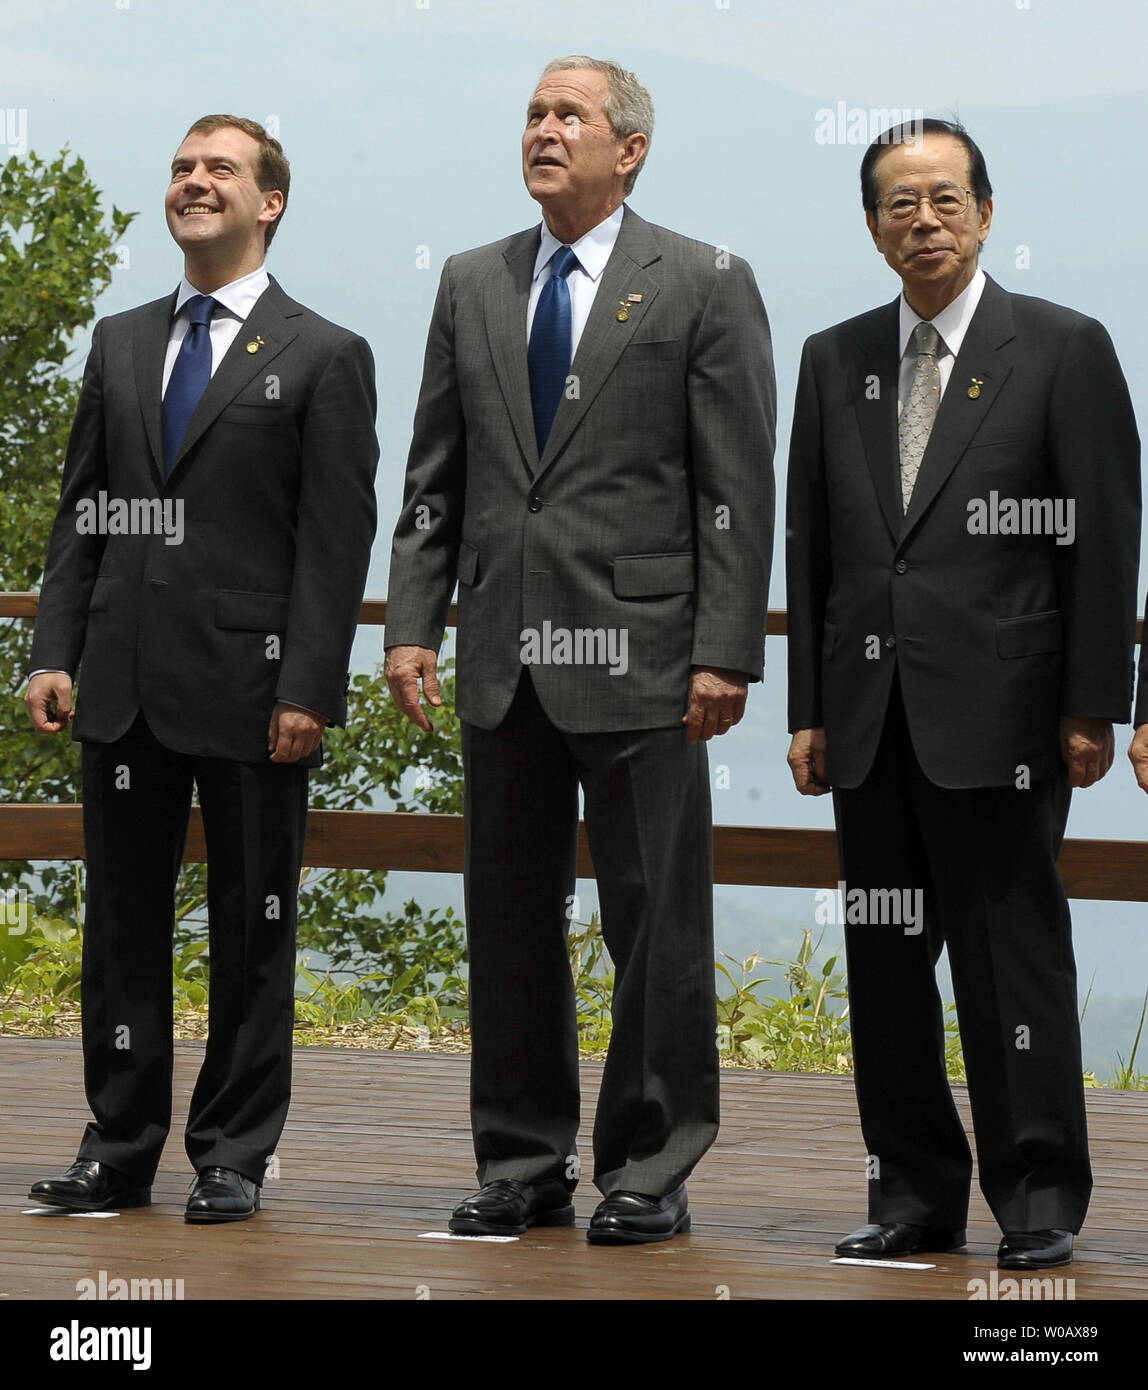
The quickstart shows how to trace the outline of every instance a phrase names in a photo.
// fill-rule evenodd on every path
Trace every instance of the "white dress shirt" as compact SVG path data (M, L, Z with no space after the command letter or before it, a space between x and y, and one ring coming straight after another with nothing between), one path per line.
M952 372L954 363L983 292L986 279L984 272L978 267L969 285L948 305L931 320L942 341L937 358L942 398ZM909 306L902 291L900 302L900 369L898 387L898 414L910 394L918 355L909 349L916 324L925 320Z
M567 279L571 302L572 334L572 358L576 352L600 283L602 273L614 248L622 224L624 205L569 246L578 259L578 265L569 272ZM528 344L539 297L550 274L549 262L556 251L565 244L557 240L544 221L541 230L541 241L534 269L534 275L527 306L526 332Z
M212 292L211 296L217 304L210 327L213 375L257 301L269 285L269 277L264 265L258 269ZM201 293L184 276L178 289L165 358L161 393L165 395L178 354L189 327L189 320L184 308L189 299Z

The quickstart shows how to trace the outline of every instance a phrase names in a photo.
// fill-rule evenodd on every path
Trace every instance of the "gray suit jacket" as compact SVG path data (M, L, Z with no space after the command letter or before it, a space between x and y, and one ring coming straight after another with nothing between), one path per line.
M539 459L532 420L526 334L527 302L541 233L537 227L446 261L429 334L402 511L393 540L385 645L414 644L438 650L456 577L459 583L458 713L476 727L495 728L511 704L526 651L539 698L557 728L583 733L675 725L686 710L691 665L729 667L761 679L773 525L775 392L768 322L751 270L744 261L646 222L626 208L617 243L604 271L543 456Z
M173 300L172 295L97 323L65 461L60 507L53 527L29 667L81 672L74 737L110 743L126 733L141 706L157 739L180 753L253 762L265 762L271 709L280 698L322 713L336 726L345 720L348 658L356 627L375 526L374 472L378 456L372 355L364 339L323 319L288 297L273 278L216 370L197 408L169 477L163 475L161 385ZM102 494L182 515L182 535L177 545L158 533L88 534L77 526L78 509ZM318 749L302 765L319 765Z

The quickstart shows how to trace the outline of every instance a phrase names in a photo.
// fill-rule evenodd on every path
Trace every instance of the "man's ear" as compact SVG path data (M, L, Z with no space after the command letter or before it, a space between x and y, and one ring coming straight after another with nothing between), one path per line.
M979 227L979 240L982 245L987 239L991 225L993 210L993 199L987 198L978 207Z
M878 223L876 214L870 211L866 211L866 222L875 246L879 251L881 250L880 235L878 229Z

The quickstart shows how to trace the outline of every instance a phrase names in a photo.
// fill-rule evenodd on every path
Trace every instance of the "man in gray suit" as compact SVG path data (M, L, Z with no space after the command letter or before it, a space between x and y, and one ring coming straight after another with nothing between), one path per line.
M198 1174L184 1214L192 1222L229 1222L254 1216L265 1168L284 1126L290 1091L297 890L306 821L308 768L320 766L323 729L346 721L347 669L374 535L375 393L372 356L366 341L291 300L265 270L265 255L286 206L291 171L279 143L256 122L222 113L197 120L174 155L165 201L169 229L183 255L185 273L176 293L97 323L72 430L41 593L26 704L37 732L58 734L72 722L73 678L82 662L83 681L73 735L82 742L87 893L82 981L85 1084L93 1114L75 1163L63 1176L34 1183L32 1197L49 1205L89 1211L145 1206L172 1116L172 909L193 791L197 787L207 849L211 975L210 1034L188 1115L185 1148Z
M588 1232L596 1244L665 1240L690 1225L684 1181L714 1139L719 1124L712 930L712 840L705 741L741 720L749 681L761 679L772 536L775 397L768 323L750 268L740 259L647 223L624 205L646 155L654 116L646 88L617 65L577 56L549 63L529 105L522 149L524 182L545 213L543 225L446 261L433 315L389 583L386 672L396 701L419 726L429 728L418 688L437 706L436 657L456 576L459 582L458 691L466 782L466 884L472 1031L472 1121L481 1190L455 1208L451 1230L481 1235L572 1222L579 1106L577 1028L566 936L574 898L579 785L599 889L604 934L615 966L614 1028L594 1126L595 1183L604 1195Z

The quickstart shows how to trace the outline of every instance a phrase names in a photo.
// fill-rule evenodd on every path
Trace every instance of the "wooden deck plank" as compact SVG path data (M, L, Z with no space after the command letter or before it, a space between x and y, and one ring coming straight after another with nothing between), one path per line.
M435 1299L714 1299L726 1288L731 1298L802 1300L968 1300L968 1279L989 1277L999 1233L979 1194L974 1194L967 1253L921 1257L933 1270L839 1266L831 1262L834 1239L864 1220L863 1150L850 1078L724 1071L722 1134L690 1182L693 1232L670 1243L627 1249L602 1249L586 1244L584 1228L598 1197L587 1179L575 1197L578 1228L534 1231L510 1244L420 1239L424 1232L444 1230L450 1207L475 1185L467 1113L468 1057L432 1054L297 1048L293 1109L279 1151L281 1178L265 1188L265 1208L254 1221L223 1227L187 1226L181 1212L191 1175L179 1136L203 1044L181 1041L176 1048L176 1122L149 1208L106 1219L27 1217L29 1182L67 1166L86 1120L79 1041L4 1038L0 1048L0 1300L73 1299L80 1278L183 1278L185 1299L414 1299L422 1287ZM1148 1095L1097 1090L1087 1096L1097 1188L1074 1265L1052 1273L1076 1279L1076 1300L1145 1298L1148 1283ZM602 1066L583 1064L583 1113L588 1136ZM969 1124L966 1089L957 1086L958 1105Z

